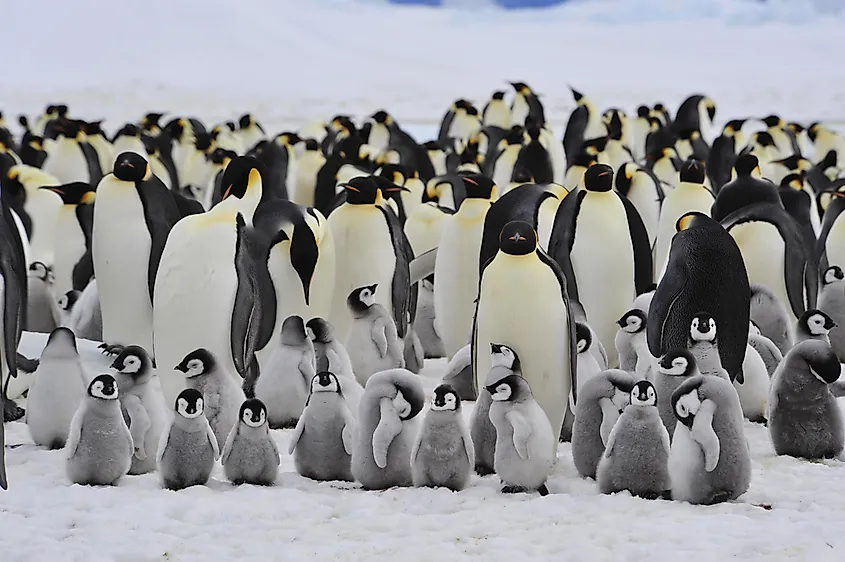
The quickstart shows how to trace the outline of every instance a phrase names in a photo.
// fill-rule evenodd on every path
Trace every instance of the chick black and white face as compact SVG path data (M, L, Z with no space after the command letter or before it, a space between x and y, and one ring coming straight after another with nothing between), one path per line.
M657 401L657 397L655 388L652 383L646 380L637 382L634 387L630 395L631 404L635 406L655 406Z
M187 364L187 370L185 374L187 378L198 376L204 374L205 370L205 366L202 360L194 358L190 360Z
M69 298L66 294L60 296L57 300L57 304L59 308L63 311L69 310L70 306L70 302Z
M338 379L333 373L327 372L321 372L313 377L311 383L311 393L326 392L336 393L340 392L340 387Z
M375 292L374 288L367 287L362 290L359 295L359 299L361 303L367 306L372 306L375 302Z
M845 279L845 274L842 269L838 266L835 265L830 267L825 271L823 279L823 283L826 285L833 283L840 280Z
M513 366L516 356L515 352L508 346L501 344L491 343L491 365L494 367L501 366L509 369L513 369Z
M255 428L260 427L266 423L266 411L264 407L260 405L256 406L246 407L242 410L241 418L244 423L250 427Z
M409 417L413 409L410 403L406 400L401 391L397 389L397 393L396 397L392 400L394 407L401 420L405 420Z
M181 396L177 400L176 411L182 417L188 419L195 419L203 414L204 404L203 398L200 396L192 398L179 395Z
M630 334L633 334L641 332L645 329L646 323L646 316L641 310L635 309L634 310L628 311L617 323L622 330Z
M578 322L576 325L576 349L579 354L589 351L592 343L592 334L589 327L585 324Z
M123 360L123 368L118 371L124 374L137 374L141 370L142 364L141 360L138 356L132 355L127 355Z
M104 400L116 400L118 397L118 388L116 380L110 375L103 374L96 377L90 384L88 388L88 394L92 397Z
M816 310L807 313L805 321L807 331L814 336L822 336L827 335L832 328L836 326L835 322L826 314L820 311Z
M688 374L691 369L689 358L681 354L677 354L673 352L669 352L659 361L658 366L659 372L665 375L672 376L683 376Z
M454 411L458 409L460 402L460 400L453 388L447 385L439 385L434 391L431 406L431 411Z
M676 417L686 426L691 428L693 424L695 416L698 412L701 406L701 401L698 394L697 388L681 396L675 403L674 410Z
M497 401L506 401L510 400L513 393L513 390L510 384L506 382L501 382L496 384L492 393L491 391L492 400Z
M33 262L29 267L29 276L36 277L48 283L52 282L51 277L51 272L44 263L40 262Z
M716 337L716 322L708 313L699 313L692 319L690 331L690 336L693 342L704 341L714 341Z

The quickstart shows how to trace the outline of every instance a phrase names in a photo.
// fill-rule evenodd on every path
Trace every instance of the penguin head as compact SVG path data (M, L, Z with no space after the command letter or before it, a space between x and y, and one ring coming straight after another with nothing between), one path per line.
M504 100L505 95L505 91L496 91L492 93L491 99L494 100L500 101Z
M88 387L87 392L90 397L101 400L114 400L118 399L118 389L117 382L114 377L108 374L100 374L92 380Z
M776 144L771 134L765 131L761 131L754 134L752 138L751 143L755 143L762 147L775 147Z
M141 125L144 130L151 131L157 131L160 127L159 120L163 117L164 113L156 112L150 112L145 114L141 120Z
M308 138L310 139L305 139L304 143L305 151L308 152L316 152L320 151L320 146L318 142L312 138Z
M263 164L255 158L250 156L235 156L226 167L222 179L222 201L231 196L233 196L239 199L243 199L249 191L262 188L262 178L265 174L266 170Z
M704 377L699 376L689 380L679 386L671 396L671 401L672 409L677 419L685 426L690 429L692 428L696 415L699 411L703 402L699 394L699 388L704 381Z
M829 334L830 330L838 325L829 315L822 311L817 309L809 309L799 319L799 323L805 332L813 336L825 336Z
M116 178L122 181L137 183L145 180L150 175L149 164L143 156L134 152L123 152L116 157L113 168L113 173Z
M28 269L29 273L28 274L29 277L34 277L40 279L46 283L51 283L51 270L43 262L37 261L33 261L30 265Z
M276 136L274 140L276 143L282 146L289 146L293 147L299 143L303 140L297 133L288 131L289 132L284 132ZM252 122L260 129L261 127L256 122Z
M345 203L353 205L375 205L380 197L379 187L376 181L373 177L367 177L361 176L350 179L347 183L339 185L346 190L347 199Z
M528 255L536 251L538 241L536 232L530 224L524 221L511 221L504 226L500 234L499 243L500 250L505 254L516 256Z
M141 135L141 130L138 126L133 123L127 123L117 131L112 139L112 143L120 137L124 137L139 138Z
M630 404L634 406L656 406L657 402L657 397L656 390L653 384L646 380L641 380L635 384L630 394Z
M55 186L43 186L39 188L41 189L54 192L61 197L63 203L67 205L92 204L95 199L95 187L86 182L72 182L66 184Z
M63 295L58 298L57 303L60 309L64 311L70 311L79 298L81 292L77 290L70 290Z
M613 184L613 171L611 167L605 164L597 164L588 168L584 175L584 187L591 192L606 192L611 191Z
M796 355L806 363L810 374L817 380L826 385L832 384L839 379L841 372L841 366L837 357L830 346L826 342L819 340L804 340L796 345L787 355L787 357Z
M703 213L699 212L688 212L680 217L676 223L676 231L680 232L698 228L703 228L715 226L719 227L718 223Z
M845 273L839 266L835 265L825 270L823 277L823 284L828 285L836 282L845 279Z
M588 325L580 322L576 322L576 345L577 353L581 354L589 351L592 344L592 333Z
M193 143L196 150L203 153L207 154L210 149L212 145L212 141L211 136L207 133L202 133L195 136Z
M259 428L267 423L267 413L265 404L260 400L256 398L251 398L244 401L240 408L239 416L241 421L251 428Z
M705 97L702 101L704 105L707 114L711 123L714 119L716 114L716 110L715 103L709 97Z
M503 344L491 343L491 367L501 366L514 371L520 371L520 361L518 356L512 348Z
M728 121L724 127L722 134L729 137L733 136L742 129L747 119L733 119L735 120Z
M703 162L694 158L688 158L683 164L680 171L680 181L685 183L702 184L705 182L705 166Z
M786 128L790 131L797 136L801 134L805 129L801 124L794 122L790 122L786 124Z
M124 348L111 364L112 369L122 374L131 375L134 377L140 377L150 371L151 367L150 355L141 346L131 345Z
M483 174L468 174L462 176L467 198L486 199L495 199L497 194L497 187L491 178Z
M186 378L190 378L202 375L211 372L216 365L216 360L210 351L204 348L199 348L185 356L185 358L174 368L185 374Z
M347 299L347 304L352 311L358 313L366 312L370 307L376 303L375 298L375 294L378 284L372 284L372 285L361 287L353 290L349 295Z
M248 113L241 116L238 120L238 125L240 129L246 129L255 123L254 117Z
M783 120L779 116L775 115L770 115L760 120L769 128L783 127L784 125Z
M622 330L630 334L634 334L642 332L646 328L647 320L647 316L645 312L639 309L631 309L622 316L617 322Z
M615 188L621 193L625 194L629 192L632 181L638 167L634 162L624 162L618 169L615 176Z
M431 406L431 411L458 411L461 407L461 400L454 388L448 384L442 384L434 389Z
M188 419L195 419L202 415L204 410L204 401L202 393L192 388L188 388L181 391L176 400L175 405L175 409L179 416Z
M637 117L643 119L648 119L650 113L650 109L645 105L640 105L637 109Z
M570 86L569 88L572 94L575 101L579 106L583 104L586 100L585 96L581 93Z
M389 125L393 123L393 119L387 112L383 110L379 110L372 115L371 119L376 123L384 125Z
M386 164L380 168L378 172L378 177L385 178L397 186L402 186L411 174L407 167L400 164Z
M326 320L320 317L316 317L309 320L306 324L306 331L312 342L323 343L329 343L334 340L334 333L333 326Z
M716 331L716 321L708 312L698 312L693 318L691 322L690 333L690 338L692 342L705 341L711 342L715 340L717 336Z
M658 369L661 374L669 376L689 376L693 374L696 368L696 362L694 356L686 349L680 348L676 348L670 350L661 357L658 363Z
M58 327L51 332L47 341L46 347L51 347L56 344L67 346L75 351L77 350L76 336L70 328L61 326L63 327Z
M521 402L533 396L530 388L526 380L520 376L515 374L511 374L486 387L487 390L491 395L493 401L502 402Z
M304 321L302 317L297 315L291 315L284 320L281 329L281 341L283 345L297 346L301 346L308 338Z
M511 85L516 93L523 96L526 96L532 93L531 88L526 84L522 82L510 82L509 84Z
M780 188L790 189L798 191L803 191L804 183L801 174L791 173L783 177L780 184Z
M311 380L310 389L312 393L323 392L342 393L339 381L336 375L326 370L315 375Z

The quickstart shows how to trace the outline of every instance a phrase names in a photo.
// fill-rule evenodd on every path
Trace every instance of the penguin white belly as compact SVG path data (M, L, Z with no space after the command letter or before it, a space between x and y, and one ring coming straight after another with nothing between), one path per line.
M676 224L679 218L689 212L698 211L710 217L710 210L714 201L713 196L700 187L694 187L683 185L667 193L660 210L654 254L654 272L659 275L657 281L661 277L667 261L672 239L676 233Z
M138 345L152 353L153 346L152 325L152 306L149 293L148 275L151 246L151 238L147 228L142 204L134 186L110 184L108 179L100 184L95 209L92 242L92 254L98 285L103 323L103 337L106 342L127 345Z
M416 257L438 246L441 238L446 218L450 216L436 208L436 204L422 204L409 215L403 228Z
M36 188L27 190L27 197L24 208L31 218L33 226L30 247L33 261L39 261L47 265L52 265L54 261L56 239L56 231L59 214L63 204L59 196L52 192Z
M544 251L548 251L548 247L554 224L554 220L561 200L556 198L548 197L540 204L538 215L537 224L538 241L540 246Z
M463 112L455 115L447 133L448 137L464 140L468 139L471 135L477 133L480 129L480 122L477 117L473 117Z
M614 367L618 361L618 353L615 348L615 338L618 328L617 321L629 308L635 296L633 246L631 241L623 204L615 192L601 193L588 193L582 201L576 223L582 227L576 230L570 256L577 285L579 299L586 313L588 322L607 351L609 366Z
M478 288L479 256L485 217L491 203L487 200L477 199L466 199L458 213L446 221L435 264L435 279L446 280L434 286L435 330L443 342L447 357L450 361L455 353L469 343Z
M666 184L662 186L665 193L671 192L676 187L679 182L679 173L675 170L674 166L670 160L666 158L660 158L655 164L652 171L658 179Z
M569 316L561 296L561 287L552 270L533 256L512 256L499 252L485 269L481 283L476 323L475 356L477 375L476 387L483 385L491 366L490 343L499 343L511 347L520 358L523 376L529 384L536 399L546 414L554 431L559 433L571 388L569 346Z
M612 141L607 144L606 152L608 163L614 170L618 170L622 165L628 162L632 162L633 160L630 154L625 150L621 141Z
M60 297L72 288L72 272L75 265L86 251L85 239L77 218L75 205L63 205L59 211L54 236L54 258L53 269L54 279L53 290L56 297Z
M690 431L682 423L678 422L673 435L668 462L668 469L671 482L673 499L677 501L684 501L694 497L694 489L697 484L696 479L699 473L703 471L703 466L705 461L703 452L700 445L692 439Z
M112 150L115 157L125 152L131 152L139 154L145 159L149 159L144 145L140 138L123 135L116 139L112 146Z
M157 177L166 185L168 189L173 189L173 188L170 176L166 169L162 163L158 158L154 157L149 157L150 164L150 168L153 174Z
M541 143L548 153L551 161L553 174L553 181L556 183L562 183L564 179L566 170L566 158L562 143L558 141L553 132L547 128L541 130L540 139Z
M510 182L515 164L522 145L509 145L499 156L494 164L493 181L497 186L507 186Z
M594 106L590 108L588 123L585 130L584 139L589 140L607 136L607 129L601 120L601 118L595 108Z
M389 315L393 316L392 295L392 283L396 261L392 241L384 215L379 208L367 205L354 205L344 204L330 215L328 219L335 245L336 267L336 277L330 321L337 330L336 337L345 342L353 318L345 300L354 289L377 283L378 285L375 295L376 301L384 306Z
M845 268L845 218L841 213L835 220L825 241L825 250L829 266L838 265Z
M650 177L645 174L638 173L635 176L627 196L639 213L647 230L650 247L654 247L657 236L660 213L660 203ZM639 176L644 176L641 180Z
M422 204L422 197L425 190L425 184L417 177L407 178L403 186L410 191L401 191L401 198L406 215L406 218Z
M308 151L297 159L296 174L295 180L292 191L289 184L289 195L295 203L307 206L313 206L317 174L325 162L325 158L317 151Z
M789 314L793 325L797 320L791 307L785 280L785 244L776 227L769 223L756 221L739 224L731 228L729 232L739 246L748 275L749 282L762 284L768 287L779 299Z
M90 178L87 163L81 149L76 141L62 137L56 140L47 153L46 159L43 165L43 171L56 177L61 183L82 182L88 182Z
M518 125L523 127L530 112L529 106L524 96L520 95L516 95L510 108L511 112L511 126Z
M387 149L389 142L390 134L387 128L384 124L377 123L373 123L370 132L368 139L367 144L375 148L379 152L383 152Z
M753 421L762 421L765 417L770 381L766 365L760 355L751 345L747 345L742 367L743 377L742 385L736 379L732 383L739 396L744 417Z
M111 143L100 135L96 135L88 137L88 141L96 151L103 176L112 172L115 155Z
M486 112L483 118L485 126L497 126L508 130L511 126L511 119L510 110L504 102L499 102L497 103L491 103L488 107Z
M232 357L230 339L232 315L237 284L237 275L234 268L234 254L237 238L234 214L218 218L201 215L187 217L178 223L171 232L163 253L156 282L154 305L154 325L155 353L158 373L167 404L173 404L178 394L186 387L184 375L174 367L189 353L203 346L216 356L220 367L239 381Z

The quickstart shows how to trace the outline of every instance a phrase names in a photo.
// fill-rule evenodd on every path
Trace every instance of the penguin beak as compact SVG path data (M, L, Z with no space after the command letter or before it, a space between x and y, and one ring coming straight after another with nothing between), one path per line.
M187 366L182 363L181 363L174 367L174 369L184 373L187 373Z
M689 429L692 430L695 418L695 414L690 413L687 417L679 419L681 420L679 421Z

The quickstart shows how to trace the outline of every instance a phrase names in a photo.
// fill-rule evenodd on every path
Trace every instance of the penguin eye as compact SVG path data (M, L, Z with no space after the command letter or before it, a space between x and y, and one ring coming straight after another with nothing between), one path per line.
M678 414L682 417L687 417L688 413L688 410L685 404L681 402L680 401L677 405L677 410Z
M677 358L672 361L672 365L675 367L683 368L685 369L687 365L687 361L685 359L681 358Z
M204 406L204 402L202 398L201 398L197 400L196 405L196 410L198 411L202 411Z
M181 411L185 410L187 408L188 404L186 400L184 399L179 399L178 402L177 409Z

